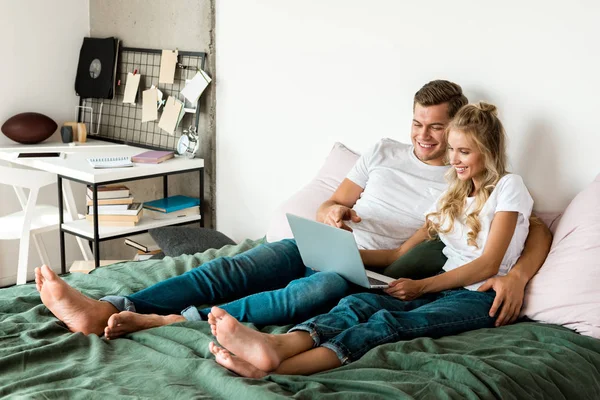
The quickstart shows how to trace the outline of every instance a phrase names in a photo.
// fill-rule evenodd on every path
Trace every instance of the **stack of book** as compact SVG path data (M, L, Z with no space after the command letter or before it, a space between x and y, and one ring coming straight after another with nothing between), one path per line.
M125 238L125 244L137 250L137 253L134 259L136 261L144 260L149 258L156 254L160 253L161 250L149 233L146 233L128 237Z
M197 215L201 214L199 209L200 199L181 195L177 195L144 203L145 215L155 219L168 219Z
M139 221L142 215L142 203L133 203L133 197L127 187L122 185L108 185L106 186L98 186L98 217L99 225L104 226L135 226ZM86 219L93 223L94 214L93 205L93 190L89 187L87 189L87 211Z

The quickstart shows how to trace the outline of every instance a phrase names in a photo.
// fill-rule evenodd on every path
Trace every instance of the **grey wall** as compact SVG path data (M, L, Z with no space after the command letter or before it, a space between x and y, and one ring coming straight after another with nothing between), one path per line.
M201 144L198 156L205 159L205 227L215 227L215 137L216 133L215 118L215 85L214 0L90 0L90 37L105 37L114 36L122 40L122 46L162 49L178 49L184 51L203 51L207 53L207 61L205 69L213 80L200 99L202 112L200 116L199 129ZM162 193L162 179L152 179L127 183L137 200L145 201L160 197ZM196 174L169 177L169 194L198 195L198 178ZM123 244L123 239L101 243L101 259L130 258L135 252Z

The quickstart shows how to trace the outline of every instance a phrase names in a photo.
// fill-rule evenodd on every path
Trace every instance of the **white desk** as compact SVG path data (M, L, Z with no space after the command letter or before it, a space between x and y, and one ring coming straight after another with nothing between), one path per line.
M65 272L64 232L93 241L95 265L99 267L99 243L103 240L112 239L126 236L134 232L143 232L156 227L187 223L197 221L203 226L204 218L204 160L176 157L159 164L151 164L135 163L134 167L105 169L94 169L86 159L91 157L132 156L148 150L144 148L95 140L91 140L86 143L71 147L66 144L53 142L30 145L6 145L0 147L0 159L13 163L57 174L60 218L61 271ZM90 186L96 199L98 185L102 184L117 183L154 177L163 177L163 196L168 197L168 175L187 172L199 172L200 215L170 220L153 220L143 216L139 224L134 227L99 226L97 219L98 213L96 200L94 201L94 223L92 224L85 220L78 220L73 197L68 181L73 181ZM54 157L50 158L17 158L19 152L62 152L66 154L65 158ZM66 197L67 208L73 220L72 222L64 222L63 201ZM63 193L63 179L65 179L65 193Z

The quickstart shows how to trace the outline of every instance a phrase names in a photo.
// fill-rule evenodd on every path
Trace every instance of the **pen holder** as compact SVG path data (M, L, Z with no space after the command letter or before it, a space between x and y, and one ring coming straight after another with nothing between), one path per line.
M73 141L73 131L72 126L65 126L61 127L61 138L63 143L69 143Z
M86 125L83 123L79 123L77 124L78 138L78 142L83 143L85 143L87 139L87 132Z

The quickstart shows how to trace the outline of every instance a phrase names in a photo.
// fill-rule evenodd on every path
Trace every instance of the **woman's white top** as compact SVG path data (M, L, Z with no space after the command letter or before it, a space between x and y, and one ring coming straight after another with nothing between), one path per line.
M462 216L456 219L454 223L454 228L451 232L439 235L440 239L446 246L443 251L444 255L448 258L443 268L446 271L450 271L474 260L481 256L487 241L494 216L498 212L506 211L519 213L516 227L511 241L500 266L497 276L502 276L507 274L517 261L521 254L529 231L529 219L533 205L533 201L521 177L515 174L507 174L501 178L484 205L479 215L479 219L481 223L481 229L476 240L478 247L467 244L467 235L470 230L466 225L466 217L472 209L475 197L467 197L465 210ZM470 290L476 290L486 281L482 281L465 287ZM426 214L438 210L438 199Z

